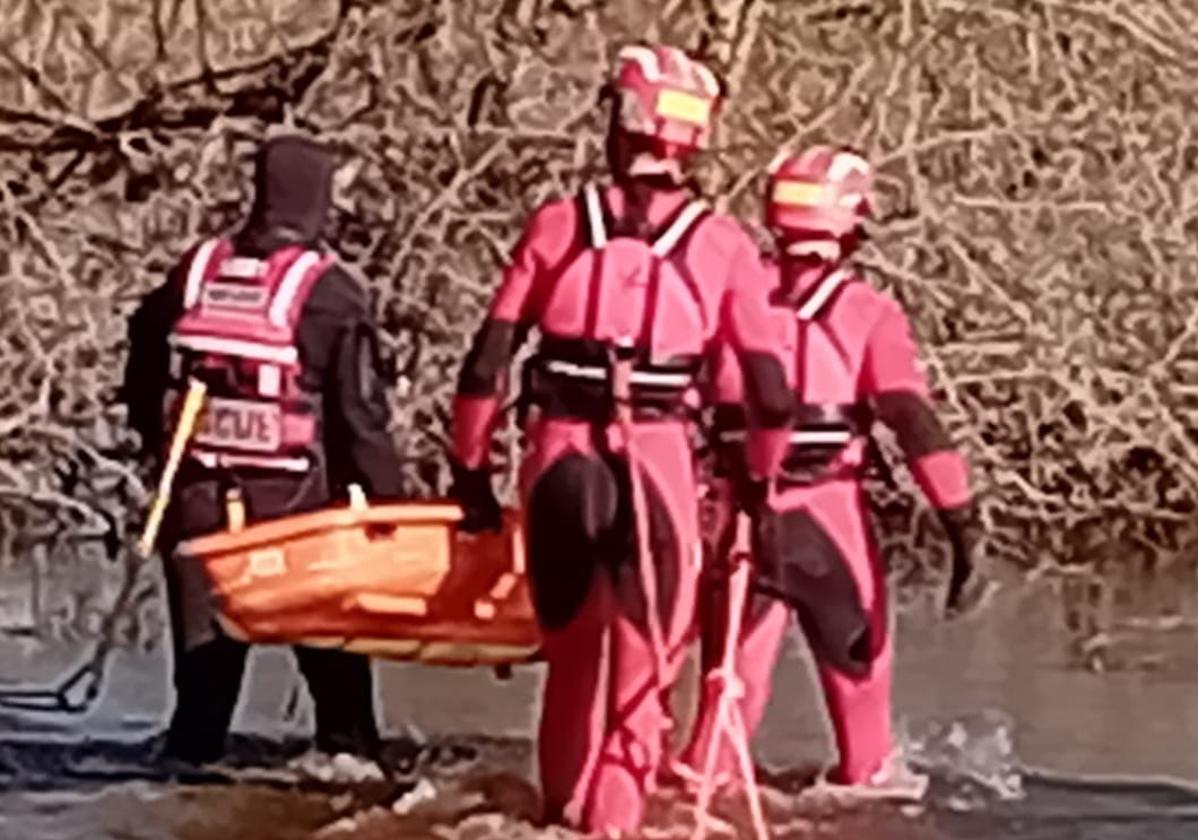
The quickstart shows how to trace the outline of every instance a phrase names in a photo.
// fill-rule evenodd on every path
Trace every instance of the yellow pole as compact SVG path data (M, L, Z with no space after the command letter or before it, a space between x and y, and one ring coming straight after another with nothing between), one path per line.
M188 381L188 389L174 430L168 455L143 532L137 546L138 554L147 558L153 551L166 510L169 503L176 474L204 403L207 389L205 383L193 378Z

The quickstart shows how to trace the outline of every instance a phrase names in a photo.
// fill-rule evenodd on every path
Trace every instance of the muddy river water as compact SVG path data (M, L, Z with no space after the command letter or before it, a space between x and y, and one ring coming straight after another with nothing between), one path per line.
M1008 588L985 614L949 624L934 619L916 605L899 619L896 713L908 755L934 777L930 795L921 806L843 805L803 791L804 772L828 758L829 746L802 643L791 638L778 673L775 693L755 749L767 772L766 807L776 837L887 840L1006 840L1193 840L1198 828L1198 624L1131 610L1085 629L1087 619L1063 614L1058 588L1046 584ZM262 649L254 657L236 722L238 737L228 766L190 775L169 774L152 761L156 735L167 706L166 662L161 652L123 653L114 660L101 704L84 719L0 713L0 838L215 840L219 838L459 838L565 836L560 830L536 828L531 744L540 671L531 667L500 683L486 670L459 671L379 664L379 707L391 742L388 763L396 778L341 786L307 779L286 765L312 724L310 707L286 651ZM73 653L24 642L0 645L0 684L50 679ZM687 804L665 795L655 805L645 838L688 837L692 823ZM743 806L735 800L719 804L723 837L744 823ZM679 715L687 718L687 696L681 698ZM1066 629L1082 625L1084 639Z

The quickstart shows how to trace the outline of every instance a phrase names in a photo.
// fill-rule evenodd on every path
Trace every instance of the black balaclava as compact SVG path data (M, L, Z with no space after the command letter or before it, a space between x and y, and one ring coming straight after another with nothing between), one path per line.
M263 256L288 245L315 246L320 239L332 201L332 177L335 166L333 155L328 149L314 140L300 135L282 135L266 141L257 154L255 172L255 199L249 217L236 242L238 252L251 256Z
M858 249L862 238L862 232L859 228L847 234L836 236L826 232L814 230L805 232L789 231L786 237L777 241L779 251L778 260L782 268L782 278L781 285L774 298L792 302L808 283L819 281L844 265Z
M619 97L609 85L605 87L600 100L609 104L609 122L605 142L605 149L609 166L614 182L624 190L627 202L625 218L617 221L617 234L646 238L652 234L648 220L649 206L653 193L686 189L697 194L700 190L694 179L685 177L680 180L667 173L632 175L629 171L635 155L652 152L653 140L626 131L619 125Z

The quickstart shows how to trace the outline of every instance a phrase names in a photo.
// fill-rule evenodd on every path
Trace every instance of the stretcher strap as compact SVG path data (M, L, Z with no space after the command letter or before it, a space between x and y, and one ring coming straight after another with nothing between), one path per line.
M765 820L751 756L748 735L741 710L744 686L736 671L736 656L740 644L741 626L746 604L751 566L747 550L747 519L742 514L737 521L737 544L731 556L732 570L729 582L728 617L721 666L707 678L718 683L720 687L714 724L704 760L697 806L697 824L691 840L704 840L707 834L711 803L716 785L716 761L723 739L727 737L736 756L738 768L758 840L770 840Z

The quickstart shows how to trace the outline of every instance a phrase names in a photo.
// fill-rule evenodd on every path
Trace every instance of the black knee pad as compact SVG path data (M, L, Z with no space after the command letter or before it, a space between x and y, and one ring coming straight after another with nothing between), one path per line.
M781 518L783 555L781 564L773 578L757 580L758 589L783 600L794 608L814 655L823 663L851 676L860 677L868 673L882 640L875 639L854 578L847 562L833 539L806 510L786 512Z
M604 556L611 559L617 597L622 610L643 632L648 633L647 604L639 555L639 544L635 530L637 522L632 500L632 493L626 464L621 461L615 469L621 485L621 504L619 516L610 533ZM649 538L658 608L658 618L664 628L672 621L682 559L677 530L661 494L646 475L642 479L648 511Z
M601 460L579 454L570 454L559 460L537 479L531 494L528 516L529 569L534 605L542 625L549 629L562 628L578 613L589 591L595 570L602 560L605 540L617 517L619 493L614 474Z

